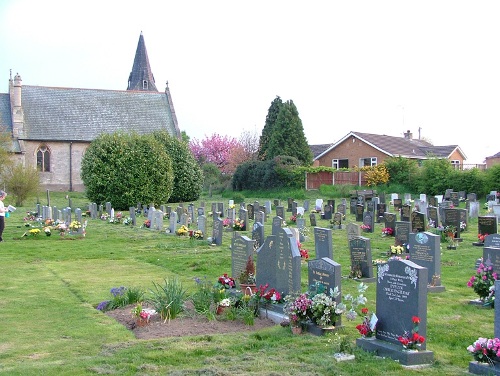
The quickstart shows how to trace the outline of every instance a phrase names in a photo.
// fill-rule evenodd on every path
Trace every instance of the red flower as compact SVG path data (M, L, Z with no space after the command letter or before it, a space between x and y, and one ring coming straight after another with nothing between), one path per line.
M369 312L368 308L365 307L361 309L362 314L364 314L364 315L368 314L368 310Z
M419 324L420 322L420 318L416 316L413 316L412 318L412 322L415 324Z

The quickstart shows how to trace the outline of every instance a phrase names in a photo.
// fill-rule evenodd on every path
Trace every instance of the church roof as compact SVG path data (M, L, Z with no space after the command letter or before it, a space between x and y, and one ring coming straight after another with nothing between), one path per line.
M36 86L22 85L22 104L24 115L24 135L19 139L38 140L67 141L79 141L90 142L102 133L125 132L134 132L140 134L144 134L159 130L165 130L174 137L181 137L168 89L165 93L141 91L120 91ZM7 112L10 113L10 106Z
M127 90L155 91L156 92L158 91L155 85L155 82L149 62L148 56L142 32L141 32L138 43L131 73L130 73L129 77Z

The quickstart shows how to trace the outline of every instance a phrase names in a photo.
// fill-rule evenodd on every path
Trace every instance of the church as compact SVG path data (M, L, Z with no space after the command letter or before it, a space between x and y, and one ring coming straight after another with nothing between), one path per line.
M84 186L80 174L82 157L90 142L103 133L132 132L143 134L164 130L176 138L181 137L168 84L163 92L158 92L150 65L143 36L141 32L126 90L107 90L38 86L23 85L20 73L9 77L9 93L0 93L0 130L5 130L12 135L12 153L16 163L20 163L27 168L36 166L40 174L40 182L43 189L66 191L84 191Z

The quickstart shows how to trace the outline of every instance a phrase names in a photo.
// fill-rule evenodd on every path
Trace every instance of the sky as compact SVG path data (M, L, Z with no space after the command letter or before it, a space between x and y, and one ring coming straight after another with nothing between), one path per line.
M484 159L499 152L500 96L500 5L500 1L423 0L419 1L255 0L211 0L116 1L2 0L0 4L0 93L7 93L10 70L21 75L24 85L120 90L126 89L139 37L142 31L158 91L163 91L168 81L180 129L192 139L201 140L215 134L238 138L245 132L261 134L269 107L277 95L284 101L292 100L297 108L309 144L332 144L352 131L403 137L407 130L437 146L458 145L466 156L466 163L483 163Z

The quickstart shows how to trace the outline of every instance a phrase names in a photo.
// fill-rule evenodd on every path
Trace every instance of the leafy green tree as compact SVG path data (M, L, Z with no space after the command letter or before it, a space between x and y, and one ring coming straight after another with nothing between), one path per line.
M171 202L182 202L193 201L199 198L202 190L203 180L203 174L201 168L191 152L187 143L171 136L167 131L158 131L153 133L154 138L163 144L172 162L172 166L174 173L174 182L173 191L169 200Z
M283 105L282 99L278 95L273 101L269 109L266 117L266 121L259 140L258 155L259 160L266 160L271 159L268 154L268 149L271 136L274 130L275 124L280 110Z
M389 158L383 162L389 174L389 184L397 184L405 186L410 192L412 187L412 182L414 182L417 175L419 167L416 161L411 159L400 156Z
M204 179L203 185L205 190L208 190L209 197L212 197L212 190L215 185L222 179L222 174L216 164L212 163L204 163L202 166L203 171Z
M12 148L12 140L10 132L4 127L0 127L0 183L3 179L3 174L8 171L8 168L12 167L13 163L10 157L10 152Z
M450 178L454 171L453 167L447 159L436 158L432 158L424 161L418 177L417 178L417 191L424 192L430 195L434 195L443 194L446 189L450 188Z
M484 193L482 194L486 194L492 191L500 191L500 164L496 164L486 170L485 175L486 189Z
M82 159L81 176L86 188L86 193L89 200L98 203L111 202L115 209L124 210L140 202L158 204L168 202L173 190L174 180L172 162L163 145L151 135L144 135L117 133L103 134L91 142Z
M304 166L308 166L312 164L312 153L309 147L298 111L292 100L288 100L281 107L270 137L266 155L268 160L278 156L291 156L297 158Z
M9 195L12 195L15 199L16 206L22 206L26 199L39 193L40 189L39 173L36 168L26 168L21 164L17 164L13 166L7 166L4 172L3 182Z

